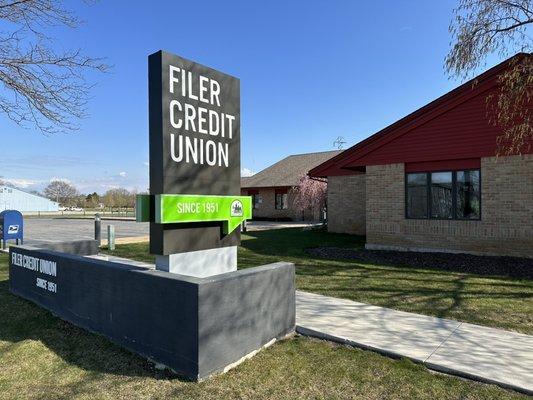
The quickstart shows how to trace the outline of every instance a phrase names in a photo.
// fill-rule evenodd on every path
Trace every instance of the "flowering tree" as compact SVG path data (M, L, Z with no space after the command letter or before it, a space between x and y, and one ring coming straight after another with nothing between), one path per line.
M311 211L313 216L317 215L318 216L321 210L325 207L326 199L326 192L327 186L326 182L313 179L306 175L304 175L299 180L298 186L295 189L295 196L294 205L296 209L302 212Z

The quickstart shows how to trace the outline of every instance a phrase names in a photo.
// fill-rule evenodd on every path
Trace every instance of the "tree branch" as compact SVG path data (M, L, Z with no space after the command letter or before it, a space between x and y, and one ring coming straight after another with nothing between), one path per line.
M533 48L532 40L526 33L526 27L533 23L532 0L459 0L459 5L455 11L455 18L449 26L454 42L445 60L445 68L450 75L465 77L473 75L489 54L496 52L503 58L518 52L530 52ZM499 154L519 154L530 150L533 145L533 121L532 115L533 87L533 55L520 58L514 58L508 68L499 78L500 86L497 93L493 94L487 98L487 117L491 123L501 128L502 133L497 140Z
M78 129L77 120L86 116L86 106L89 92L93 85L87 82L84 76L87 71L107 72L110 68L103 59L85 56L80 49L57 53L53 49L53 41L44 34L42 30L51 25L60 24L73 29L79 25L79 20L69 11L63 8L61 0L26 0L10 1L0 0L0 18L19 26L15 31L0 37L0 82L4 89L0 94L0 111L15 122L23 126L33 125L47 134Z

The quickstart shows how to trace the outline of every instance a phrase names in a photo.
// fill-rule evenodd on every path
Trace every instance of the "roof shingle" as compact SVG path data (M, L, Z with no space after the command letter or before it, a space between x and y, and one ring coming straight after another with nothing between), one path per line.
M330 151L311 153L292 155L283 159L250 177L245 177L241 179L241 188L247 188L272 187L284 187L297 186L300 178L310 170L342 152L341 149L336 151Z

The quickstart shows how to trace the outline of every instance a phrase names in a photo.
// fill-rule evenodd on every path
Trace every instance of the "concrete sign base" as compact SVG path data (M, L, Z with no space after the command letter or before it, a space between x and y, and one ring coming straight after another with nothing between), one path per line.
M230 246L228 247L217 248L167 255L156 255L156 269L177 274L203 278L224 273L237 271L237 246Z
M295 327L295 302L294 265L289 263L276 263L205 278L189 277L127 264L121 264L93 258L22 246L10 248L10 291L49 310L64 320L107 337L114 342L142 355L155 362L166 366L188 379L199 380L225 370L262 347L293 332Z

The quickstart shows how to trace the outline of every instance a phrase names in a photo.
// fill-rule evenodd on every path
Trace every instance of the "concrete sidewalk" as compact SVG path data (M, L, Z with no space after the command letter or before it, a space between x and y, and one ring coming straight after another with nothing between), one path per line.
M283 222L277 221L265 221L253 220L248 222L247 223L247 231L253 232L254 231L259 231L280 229L291 228L311 228L320 226L322 224L319 222L293 221L287 221Z
M533 395L533 336L465 323L394 310L361 303L303 292L297 292L297 332L303 335L312 336L372 350L395 357L405 357L424 364L431 369L495 384Z

